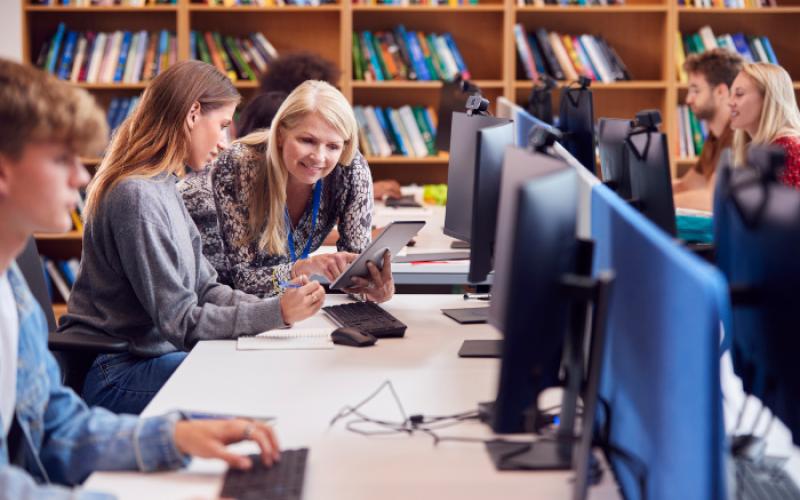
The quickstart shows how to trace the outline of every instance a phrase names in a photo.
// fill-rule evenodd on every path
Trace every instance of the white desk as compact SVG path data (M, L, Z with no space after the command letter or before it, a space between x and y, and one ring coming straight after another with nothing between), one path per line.
M399 295L383 306L409 326L404 339L381 339L376 346L362 349L340 346L323 351L236 351L234 341L200 342L144 412L151 416L175 409L277 416L276 430L283 448L309 446L310 460L306 475L304 499L388 500L397 499L571 499L571 472L496 472L481 443L444 442L435 448L429 436L364 437L345 430L343 420L331 429L328 424L343 406L357 404L386 380L391 380L408 414L445 415L474 409L477 402L494 399L499 361L490 359L459 359L456 353L464 339L498 338L497 333L487 325L459 325L437 312L440 308L462 306L465 302L454 295ZM95 473L86 484L87 488L114 492L123 499L160 499L215 498L220 488L225 465L218 461L195 460L188 470L156 474L122 473ZM768 440L768 454L792 456L787 469L796 482L800 476L800 453L792 446L787 429L776 420ZM722 364L726 427L731 428L742 400L741 385L732 373L727 355ZM369 416L397 421L401 418L388 391L362 409ZM491 434L484 424L469 422L441 431L442 436L490 438ZM606 469L602 484L591 489L590 499L615 499L619 497L610 472ZM559 395L546 392L540 404L551 405ZM746 420L747 428L758 406L751 403ZM328 320L316 317L306 321L309 326ZM243 453L256 451L247 444L238 447ZM330 296L327 303L339 303L343 296Z
M375 347L360 349L340 346L324 351L236 351L234 341L200 342L144 412L148 415L159 414L175 408L273 415L277 417L276 431L283 447L311 447L304 494L305 499L387 500L392 499L543 499L570 498L572 472L496 472L481 443L445 442L434 448L430 436L364 437L345 430L343 421L329 429L328 422L343 406L357 404L386 380L391 380L407 412L438 416L475 409L477 402L493 399L496 389L497 359L458 359L457 352L464 339L494 338L498 335L487 325L460 326L437 312L439 308L464 304L460 297L449 295L397 296L385 307L409 326L404 339L381 339ZM219 492L224 466L221 462L195 460L189 470L148 475L135 473L99 473L92 476L86 486L92 489L112 491L124 499L212 498ZM401 420L388 391L363 409L369 416ZM491 437L486 425L470 421L440 432L446 436ZM609 473L605 482L603 498L616 498ZM342 297L330 297L329 302L339 302ZM328 320L316 316L310 323Z

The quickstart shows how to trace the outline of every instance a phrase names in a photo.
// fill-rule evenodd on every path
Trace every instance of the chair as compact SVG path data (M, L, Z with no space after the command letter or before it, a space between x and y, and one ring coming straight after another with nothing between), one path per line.
M32 293L43 309L48 325L49 334L48 345L59 364L62 374L62 382L80 395L86 375L97 355L107 353L120 353L128 351L128 342L107 336L73 333L56 333L56 322L50 298L45 281L42 265L34 237L29 239L23 252L17 257L16 261Z

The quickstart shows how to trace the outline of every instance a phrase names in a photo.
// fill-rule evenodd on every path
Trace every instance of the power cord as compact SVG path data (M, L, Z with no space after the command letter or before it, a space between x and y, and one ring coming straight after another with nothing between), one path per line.
M354 406L345 406L334 416L329 425L333 426L341 419L351 416L358 417L346 423L345 428L349 431L365 436L404 434L413 435L416 431L432 436L435 445L443 441L478 442L483 443L487 440L477 438L457 437L441 437L435 431L463 423L465 421L478 419L478 410L473 410L450 415L428 416L420 414L408 415L391 382L386 380L366 398ZM382 392L385 388L389 390L403 419L402 421L389 421L370 417L359 410ZM382 428L379 430L368 430L363 428L364 423Z

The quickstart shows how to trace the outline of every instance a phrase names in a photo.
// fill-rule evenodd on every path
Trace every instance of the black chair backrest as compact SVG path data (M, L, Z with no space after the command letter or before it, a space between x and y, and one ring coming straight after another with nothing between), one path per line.
M16 261L31 291L43 310L48 323L48 328L49 332L55 332L57 326L45 280L43 267L38 251L35 239L31 237L22 253L17 257Z

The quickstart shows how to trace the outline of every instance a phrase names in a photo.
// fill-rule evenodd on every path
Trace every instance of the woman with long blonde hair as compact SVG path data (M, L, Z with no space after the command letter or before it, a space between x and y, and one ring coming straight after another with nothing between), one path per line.
M733 82L729 104L731 111L731 127L734 131L734 160L737 165L745 165L747 149L750 144L773 144L781 146L786 151L786 164L780 178L783 183L800 189L800 115L791 78L783 67L767 63L749 63L744 65L741 71Z
M224 143L224 136L240 97L228 78L211 66L197 61L185 61L170 67L148 85L135 112L120 126L88 190L81 266L69 301L67 314L61 319L59 331L106 335L130 341L129 353L99 355L86 378L83 394L89 405L100 405L117 412L140 413L198 340L235 338L243 334L254 334L306 318L320 309L325 293L319 284L299 275L296 287L281 297L266 300L234 290L217 282L217 274L202 253L202 241L177 192L176 183L187 167L197 171L215 158Z
M358 132L354 113L346 99L336 88L325 82L309 80L297 87L281 105L268 131L257 131L239 140L221 154L212 167L179 186L187 207L204 238L204 250L220 275L220 280L246 292L269 296L280 292L279 283L300 275L321 275L332 281L340 275L346 267L370 243L373 202L371 173L358 149ZM356 278L350 291L364 294L366 299L381 302L392 298L394 287L388 254L381 270L371 263L369 279ZM336 253L310 256L322 243L336 224L340 233Z

